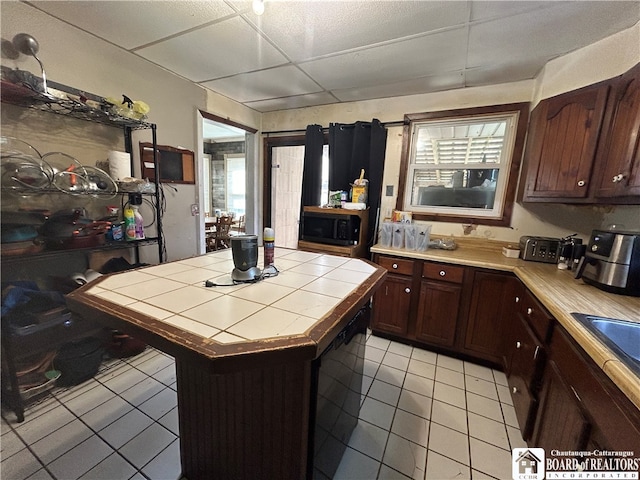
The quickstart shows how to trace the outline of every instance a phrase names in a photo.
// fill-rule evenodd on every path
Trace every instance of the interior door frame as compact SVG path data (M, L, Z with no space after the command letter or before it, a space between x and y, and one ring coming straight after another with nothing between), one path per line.
M259 179L259 175L255 173L253 167L258 168L260 164L258 156L259 154L254 147L253 142L247 137L254 137L258 130L257 129L211 113L198 108L197 117L199 121L198 132L198 150L197 148L199 162L204 162L203 153L203 138L202 134L203 130L202 123L203 119L207 119L219 123L236 127L245 131L245 163L247 171L247 200L245 217L248 221L251 217L253 226L259 225L258 212L259 206L254 204L258 202L259 197L257 190ZM197 187L197 201L199 214L198 229L198 246L197 251L199 255L206 251L205 242L204 194L203 196L204 181L199 181ZM198 168L198 175L204 173L201 164Z

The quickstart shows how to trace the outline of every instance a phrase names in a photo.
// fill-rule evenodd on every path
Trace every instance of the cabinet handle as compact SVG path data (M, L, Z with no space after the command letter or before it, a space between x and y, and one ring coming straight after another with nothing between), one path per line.
M520 341L516 341L516 348L519 349L521 348L521 343Z
M70 319L65 321L64 320L63 325L66 329L67 328L71 327L73 324L73 320Z
M518 391L517 387L513 387L512 389L512 393L515 394L519 393L518 392Z
M581 180L577 182L577 186L581 187L585 186L586 182L583 180Z
M515 303L519 303L520 299L517 295L515 298Z
M579 402L582 403L582 401L580 397L573 386L570 386L571 389L573 393Z
M411 289L409 288L405 288L405 293L409 294L410 292L411 294Z
M439 273L440 276L443 277L447 274L446 273L444 270L441 270Z
M527 314L530 315L533 313L533 309L529 307L528 309L527 307Z
M392 263L392 268L395 269L399 268L398 267L398 266L395 262L393 265Z
M622 174L615 175L612 180L613 183L621 182L625 177L625 175L621 173Z
M534 360L537 359L538 354L540 349L540 347L541 346L537 345L535 350L534 353L533 358Z

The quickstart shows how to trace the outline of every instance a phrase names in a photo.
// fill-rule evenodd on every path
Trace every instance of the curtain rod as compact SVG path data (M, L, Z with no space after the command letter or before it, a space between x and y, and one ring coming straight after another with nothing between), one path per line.
M261 133L265 135L276 134L284 134L305 133L307 129L295 129L293 130L267 131ZM406 121L392 121L390 122L381 122L381 126L385 127L404 126ZM322 129L323 133L327 133L329 131L329 127L323 127Z

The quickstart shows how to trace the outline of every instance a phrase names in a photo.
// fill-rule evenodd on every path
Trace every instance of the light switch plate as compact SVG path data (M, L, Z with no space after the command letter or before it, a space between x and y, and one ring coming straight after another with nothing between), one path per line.
M394 186L392 185L387 185L386 188L386 196L393 196L394 192Z

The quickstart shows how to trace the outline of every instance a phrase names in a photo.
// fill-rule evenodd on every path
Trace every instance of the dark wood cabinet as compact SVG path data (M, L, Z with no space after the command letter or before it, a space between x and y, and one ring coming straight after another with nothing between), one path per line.
M525 287L521 284L512 289L513 297L509 300L505 300L505 304L512 304L514 309L510 312L506 337L506 344L504 348L504 365L510 391L522 435L525 440L530 437L539 402L539 396L541 379L545 366L547 344L553 319Z
M524 201L558 201L564 199L584 199L588 196L591 176L595 158L597 145L609 90L609 84L604 82L543 100L533 110L530 123L531 129L527 142L525 157L527 168L524 196Z
M384 283L376 293L373 298L373 306L372 329L398 335L406 335L409 325L412 283L411 277L407 277L389 274Z
M462 355L466 358L486 361L499 366L502 362L502 339L503 320L513 307L504 303L510 289L521 283L510 273L492 272L463 266L413 259L407 259L377 254L373 260L388 270L389 274L385 283L374 296L372 329L375 333L392 335L396 338L426 345L443 351Z
M589 421L587 444L595 448L610 450L619 450L640 451L640 411L560 325L555 325L551 341L550 352L551 363L556 366L556 372L578 402L583 416ZM549 444L549 448L559 448L559 445ZM546 370L543 382L548 383ZM557 430L563 424L552 425ZM543 405L541 401L540 409L543 415ZM545 418L538 420L545 424Z
M511 300L513 291L520 282L512 275L503 273L475 270L473 276L473 287L468 318L464 335L464 343L463 348L465 352L491 361L497 364L501 363L503 354L502 349L503 345L501 333L505 330L504 323L506 319L511 317L515 308Z
M555 362L550 360L545 375L538 414L532 438L529 443L549 452L554 449L565 451L575 451L582 450L586 447L590 424L586 416L581 402L574 389L566 383Z
M461 285L452 283L421 280L419 303L416 324L416 339L432 344L441 345L447 347L453 347L456 339L456 329L460 307Z
M640 204L640 63L623 75L586 87L540 101L531 114L524 160L523 175L525 180L521 182L521 196L524 202L586 203L603 204Z
M597 174L595 196L599 198L616 197L631 195L640 195L640 63L632 69L614 81L605 117L603 130L596 161L599 168Z

